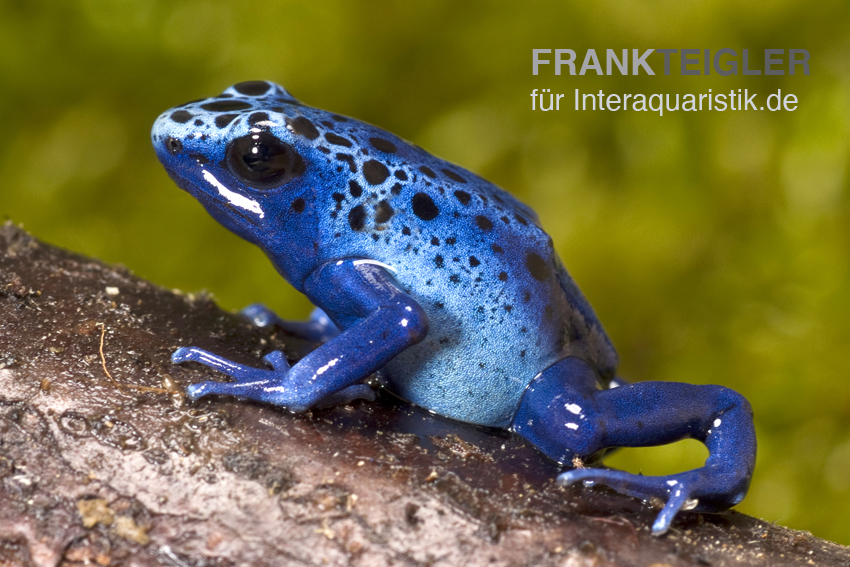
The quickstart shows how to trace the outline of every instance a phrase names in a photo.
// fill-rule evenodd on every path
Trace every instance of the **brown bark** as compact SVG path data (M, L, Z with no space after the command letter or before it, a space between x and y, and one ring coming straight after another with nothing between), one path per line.
M260 565L514 565L605 566L848 565L850 549L731 511L720 515L682 514L666 537L652 537L648 529L658 509L603 488L557 487L552 480L559 469L514 435L444 420L382 394L375 403L358 402L297 416L272 408L225 398L187 404L181 393L188 383L223 378L198 365L173 366L168 357L178 345L197 345L241 362L258 365L262 354L279 347L295 360L314 346L272 330L256 328L221 310L207 297L176 294L141 280L122 268L109 266L38 242L8 222L0 232L0 565Z

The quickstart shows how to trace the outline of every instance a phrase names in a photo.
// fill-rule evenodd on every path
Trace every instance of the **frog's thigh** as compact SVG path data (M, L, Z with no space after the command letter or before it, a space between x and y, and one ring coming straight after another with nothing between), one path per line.
M586 362L576 357L569 357L553 364L536 377L526 390L512 424L512 430L531 442L549 457L561 463L571 463L574 457L586 458L602 448L602 427L593 396L597 391L597 372Z

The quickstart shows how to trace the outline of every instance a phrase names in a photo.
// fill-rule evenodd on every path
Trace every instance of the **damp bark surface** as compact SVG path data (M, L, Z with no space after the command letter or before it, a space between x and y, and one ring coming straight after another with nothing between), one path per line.
M260 366L262 355L279 348L294 362L316 346L271 328L257 328L218 308L209 297L174 293L138 278L127 270L45 245L8 222L0 227L0 565L220 566L341 565L374 566L616 566L850 565L848 548L732 511L716 515L682 513L666 536L654 538L648 530L659 508L598 487L558 487L553 481L560 468L509 432L475 427L443 419L379 392L378 399L294 415L279 409L222 397L189 404L182 393L187 384L225 378L197 364L172 365L169 356L179 346L197 345L238 362Z

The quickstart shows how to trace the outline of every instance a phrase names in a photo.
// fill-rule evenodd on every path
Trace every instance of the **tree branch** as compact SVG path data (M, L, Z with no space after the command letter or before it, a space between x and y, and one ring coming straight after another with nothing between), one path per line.
M198 365L172 366L169 356L177 346L196 345L237 361L257 365L265 353L280 347L295 361L315 346L271 329L258 329L219 309L209 297L175 294L113 267L38 242L9 222L0 227L0 550L1 565L342 565L620 565L848 565L850 549L734 512L715 515L681 514L668 535L656 539L648 530L658 509L603 488L559 487L552 482L559 469L514 435L444 420L382 394L375 403L356 403L295 416L274 408L222 398L187 405L182 392L188 384L221 377Z

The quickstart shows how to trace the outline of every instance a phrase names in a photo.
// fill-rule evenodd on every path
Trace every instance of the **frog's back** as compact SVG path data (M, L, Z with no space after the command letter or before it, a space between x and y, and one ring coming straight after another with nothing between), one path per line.
M492 183L373 127L352 121L332 124L335 135L353 141L352 150L342 157L329 152L327 162L342 161L345 183L331 184L346 189L326 192L317 203L325 220L322 250L328 259L356 256L373 259L390 267L402 287L425 308L430 320L429 333L423 342L404 351L385 367L389 388L411 402L448 417L479 424L508 427L528 383L547 366L574 353L596 365L604 380L613 377L618 358L593 311L558 259L549 236L540 228L536 213Z

